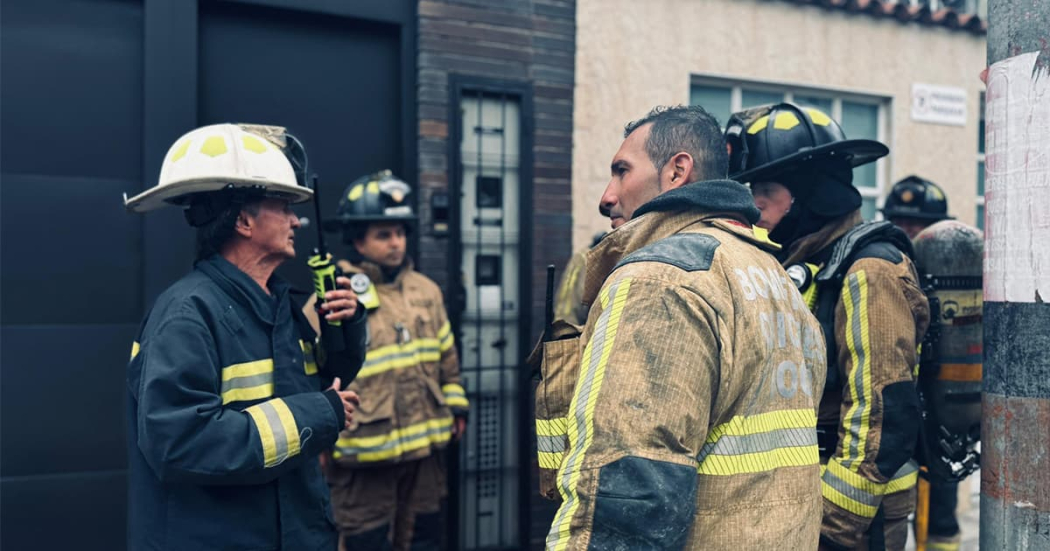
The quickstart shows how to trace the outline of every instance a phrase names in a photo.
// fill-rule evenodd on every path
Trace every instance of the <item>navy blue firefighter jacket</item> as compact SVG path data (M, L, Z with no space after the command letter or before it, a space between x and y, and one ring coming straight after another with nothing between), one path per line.
M333 445L344 423L343 407L335 390L322 391L324 372L314 358L315 334L290 296L290 286L275 275L268 281L269 295L245 273L220 256L198 262L193 271L163 292L142 324L127 371L128 392L127 415L129 473L128 548L134 550L222 549L227 550L336 549L336 536L327 489L318 464L318 454ZM347 353L328 357L326 364L340 373L359 370L365 349L366 316L362 307L344 331L354 337Z

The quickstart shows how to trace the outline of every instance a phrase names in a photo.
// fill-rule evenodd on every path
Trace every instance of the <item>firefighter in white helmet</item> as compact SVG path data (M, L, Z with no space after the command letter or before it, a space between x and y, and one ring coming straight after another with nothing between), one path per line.
M289 293L289 285L273 273L277 266L295 256L294 238L299 222L289 204L310 200L313 192L300 184L286 151L303 151L280 127L223 124L198 128L177 139L165 157L158 185L124 202L129 211L146 212L169 204L183 208L188 222L197 229L197 257L193 271L162 293L142 323L132 349L127 371L128 484L128 548L140 550L181 549L336 549L336 537L326 487L316 458L335 442L339 431L350 423L358 396L342 389L364 361L365 318L347 279L338 281L343 289L329 291L323 308L331 318L343 321L347 352L327 355Z

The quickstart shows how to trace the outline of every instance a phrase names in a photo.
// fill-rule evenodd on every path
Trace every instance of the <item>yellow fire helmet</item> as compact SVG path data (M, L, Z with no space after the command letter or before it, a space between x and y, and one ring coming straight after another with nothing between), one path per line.
M312 190L298 183L295 171L285 151L293 142L301 152L301 146L285 132L284 127L243 124L217 124L194 129L176 140L165 156L157 185L129 199L124 196L125 208L133 212L146 212L167 205L184 206L191 194L217 191L228 188L261 188L266 195L285 198L295 204L312 199Z

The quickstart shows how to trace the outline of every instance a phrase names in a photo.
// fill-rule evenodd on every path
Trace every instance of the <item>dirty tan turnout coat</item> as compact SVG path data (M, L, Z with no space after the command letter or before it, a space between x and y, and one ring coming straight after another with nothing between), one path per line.
M825 378L826 351L820 329L785 272L768 252L777 246L757 238L741 214L715 212L703 202L708 185L716 184L751 201L746 189L732 181L698 182L661 195L659 205L611 233L588 255L584 302L593 303L581 334L562 322L543 348L543 378L536 392L537 437L546 495L562 500L547 538L547 549L816 549L820 523L820 471L815 430L817 406Z
M344 260L337 264L348 277L361 273L368 276L372 285L368 292L359 295L360 305L368 308L369 343L364 366L349 387L361 397L350 428L341 433L332 454L338 467L363 467L398 463L428 457L434 450L446 447L451 437L454 415L466 415L469 405L460 378L458 359L440 288L432 281L408 265L402 269L393 281L385 282L379 267L369 262L353 265ZM312 311L312 303L306 309Z
M912 458L921 420L915 384L918 361L917 349L929 322L928 301L919 286L915 268L907 256L892 249L862 249L848 269L839 288L816 291L838 293L834 316L834 342L829 342L836 360L841 387L826 389L820 406L819 424L836 435L834 449L828 451L822 485L824 515L821 538L849 549L867 546L867 533L881 506L886 549L903 549L907 538L907 518L914 508L918 465ZM862 221L858 210L826 225L823 229L792 244L784 266L802 262L822 263L814 257L826 256L829 247Z

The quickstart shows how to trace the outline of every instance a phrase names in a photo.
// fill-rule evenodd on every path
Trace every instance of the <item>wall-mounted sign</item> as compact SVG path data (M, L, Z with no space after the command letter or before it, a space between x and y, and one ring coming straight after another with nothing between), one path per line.
M911 117L913 121L958 126L965 126L967 118L967 99L966 90L962 88L939 86L917 83L913 83L912 88Z

